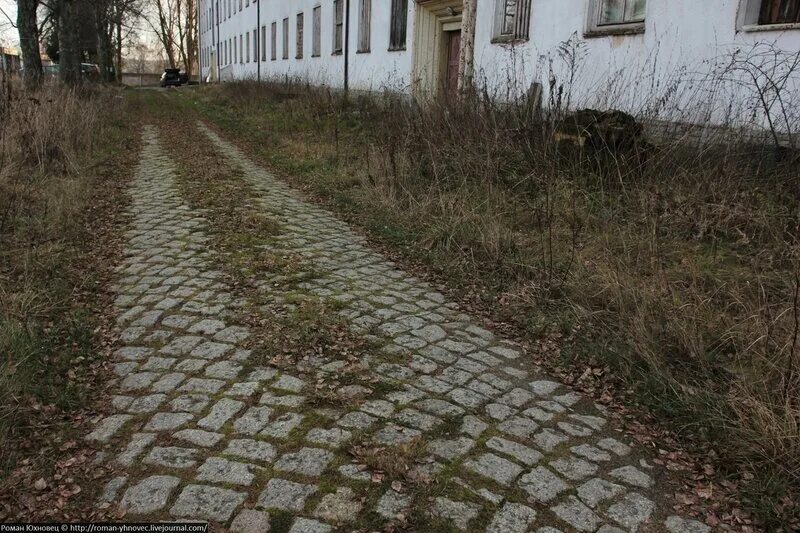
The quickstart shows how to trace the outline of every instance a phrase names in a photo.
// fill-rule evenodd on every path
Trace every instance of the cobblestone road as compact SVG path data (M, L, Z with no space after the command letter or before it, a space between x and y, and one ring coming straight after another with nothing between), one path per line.
M202 519L238 531L289 530L294 533L376 528L413 509L423 509L431 521L412 530L484 530L499 533L577 531L708 531L702 524L671 515L660 472L609 423L602 409L588 399L528 367L514 344L496 337L422 281L398 269L331 214L303 200L300 195L251 162L239 150L201 125L212 146L246 177L260 196L261 207L281 223L276 250L303 257L302 267L315 274L295 288L324 299L335 299L353 331L383 346L366 362L374 376L390 387L371 387L369 381L343 387L338 393L353 400L351 410L318 409L310 405L311 385L320 374L334 373L345 363L314 358L291 373L249 364L248 329L235 324L237 302L213 266L207 245L214 228L184 203L175 184L176 170L152 126L144 129L144 148L131 190L133 223L127 234L127 255L119 270L117 307L122 346L115 352L118 395L113 398L115 413L101 420L87 438L104 448L105 460L127 473L106 485L102 499L125 507L128 519ZM365 441L388 447L415 442L424 452L414 468L441 488L417 502L413 490L394 491L389 477L377 483L371 472L359 469L347 451L351 443ZM277 302L285 296L277 273L259 284Z

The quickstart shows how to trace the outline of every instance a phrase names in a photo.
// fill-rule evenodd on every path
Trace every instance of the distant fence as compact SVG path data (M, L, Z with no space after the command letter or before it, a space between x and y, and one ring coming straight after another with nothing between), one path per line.
M130 86L155 86L160 84L161 73L128 73L122 72L122 84Z

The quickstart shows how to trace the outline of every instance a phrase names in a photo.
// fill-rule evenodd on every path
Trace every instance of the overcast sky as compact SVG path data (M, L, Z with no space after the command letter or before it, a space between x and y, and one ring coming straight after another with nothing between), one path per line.
M16 46L18 42L18 35L16 29L12 27L7 18L0 12L0 43ZM12 0L0 0L0 8L4 12L16 23L16 3Z

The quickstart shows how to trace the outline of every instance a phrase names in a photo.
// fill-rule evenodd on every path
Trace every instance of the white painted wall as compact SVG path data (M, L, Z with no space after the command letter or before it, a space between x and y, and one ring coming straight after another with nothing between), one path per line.
M332 0L261 0L261 25L267 26L267 60L261 62L261 78L266 79L288 75L306 79L313 83L341 87L344 82L344 59L342 55L333 55L334 9ZM410 90L411 54L410 48L413 25L414 1L409 2L408 29L408 47L406 51L389 51L390 0L372 0L372 20L371 53L356 53L358 41L358 29L357 25L360 0L351 0L349 47L350 53L350 86L355 89L372 90L388 89L404 92ZM257 23L257 9L255 1L227 19L222 14L219 31L221 41L255 30ZM312 57L313 9L316 5L322 7L321 43L321 57ZM238 61L232 65L233 78L258 78L258 64L253 62L242 64ZM304 50L303 59L296 59L296 17L299 12L304 12ZM283 19L289 17L289 59L282 59ZM271 24L277 21L277 60L271 60ZM213 46L212 30L200 30L201 47ZM207 10L209 0L201 0L200 11ZM208 75L208 67L203 65L204 77Z
M487 85L491 93L501 98L512 98L527 90L534 81L542 83L547 101L551 71L558 82L568 84L570 70L558 56L558 46L576 34L582 43L583 57L573 82L572 107L617 108L639 112L665 91L672 81L679 77L684 81L677 87L671 108L662 117L676 120L721 122L729 112L728 105L745 107L743 88L732 93L733 87L714 87L721 92L716 98L709 98L710 82L704 79L717 63L725 60L734 49L749 50L756 42L769 42L788 52L800 51L800 27L775 31L743 31L736 19L743 0L648 0L645 33L584 38L588 0L533 0L529 41L514 45L492 44L493 18L493 1L479 0L475 58L478 79ZM795 82L795 92L800 89Z
M570 91L572 106L612 107L637 112L648 111L669 86L673 91L669 105L655 113L662 119L722 122L732 113L731 106L743 114L746 96L740 89L712 87L719 93L711 97L707 94L712 88L704 79L720 59L737 47L745 51L758 42L770 42L789 52L800 50L800 28L765 31L744 31L737 19L743 0L648 0L645 33L584 38L588 0L532 0L530 40L512 45L491 43L496 0L478 0L475 52L476 80L492 94L503 100L510 100L525 92L535 81L543 84L547 104L549 81L553 76L557 84L573 87ZM261 25L267 25L267 61L261 63L261 79L286 75L303 77L314 83L341 87L343 83L343 56L331 56L333 33L333 0L261 0ZM350 86L357 89L378 90L385 88L405 92L411 91L412 54L415 1L409 0L407 51L388 52L390 0L373 0L371 53L357 54L359 0L350 0ZM222 40L256 29L256 4L251 2L244 10L220 21L220 36ZM580 39L582 51L574 82L568 85L570 70L558 56L557 47L574 35ZM312 10L315 5L322 5L322 57L311 58ZM300 10L305 13L304 59L295 59L295 17ZM257 63L232 65L234 78L257 77ZM281 59L282 19L289 16L289 60ZM273 20L278 23L278 60L270 60L270 30ZM201 46L206 49L212 45L212 32L201 25ZM200 0L201 17L206 12L209 0ZM209 74L205 64L202 73Z

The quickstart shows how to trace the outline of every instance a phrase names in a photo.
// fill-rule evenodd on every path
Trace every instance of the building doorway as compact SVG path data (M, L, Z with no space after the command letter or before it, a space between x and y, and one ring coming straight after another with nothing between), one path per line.
M217 52L215 48L211 50L210 57L209 72L208 77L206 81L210 83L219 81L217 69Z
M459 70L461 51L461 29L447 32L446 31L448 43L448 52L446 66L444 92L448 102L456 101L458 93Z
M448 100L457 93L459 81L459 64L463 59L460 52L463 0L416 0L413 53L412 87L415 97L422 100L429 100L443 98Z

